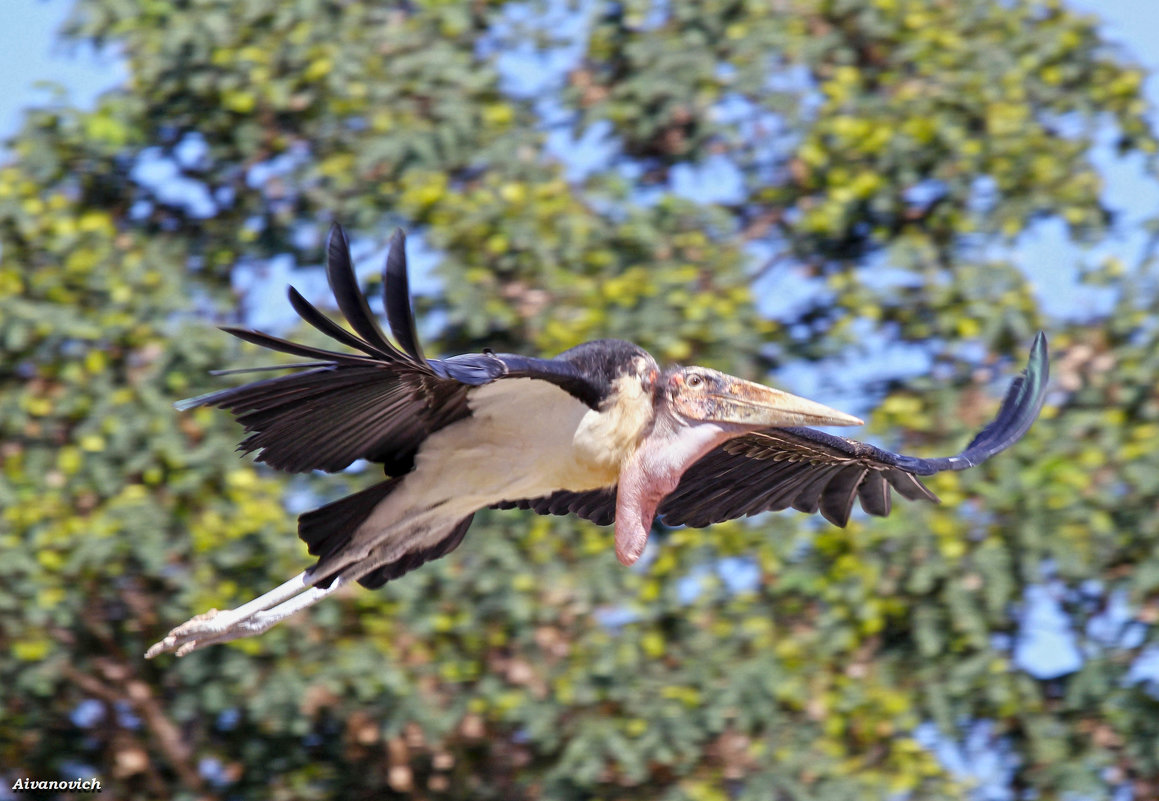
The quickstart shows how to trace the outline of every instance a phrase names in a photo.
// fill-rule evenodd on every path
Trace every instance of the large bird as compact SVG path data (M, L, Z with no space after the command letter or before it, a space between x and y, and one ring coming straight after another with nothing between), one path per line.
M601 525L615 524L615 552L625 566L639 559L654 521L699 527L768 510L797 509L844 527L856 499L870 515L886 516L891 509L891 489L909 500L938 500L916 477L975 466L1019 440L1035 420L1043 402L1048 369L1045 336L1035 337L1027 370L1012 382L996 418L958 456L928 459L902 455L805 427L859 425L863 421L809 400L699 366L660 368L651 355L630 342L598 339L546 360L487 351L440 360L424 358L411 311L403 232L393 236L384 273L385 310L394 341L386 339L356 282L346 235L335 225L327 245L327 280L351 331L337 324L290 287L289 301L302 319L352 351L328 351L242 328L223 329L248 342L311 360L288 366L296 372L185 400L177 407L214 406L233 412L249 434L238 448L275 468L294 472L341 471L360 458L383 464L387 479L299 517L299 535L318 562L290 581L233 610L211 611L185 622L148 650L147 658L172 650L180 656L202 646L259 633L354 581L373 589L457 548L478 509L519 507L543 514L575 514Z

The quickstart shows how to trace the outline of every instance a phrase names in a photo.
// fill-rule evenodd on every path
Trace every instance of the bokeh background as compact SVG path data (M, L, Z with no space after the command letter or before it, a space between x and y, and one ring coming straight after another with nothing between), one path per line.
M99 777L114 799L949 799L1149 800L1159 795L1159 455L1156 118L1147 98L1159 17L1155 4L968 0L577 1L97 0L11 1L0 8L4 148L0 176L0 799L17 778ZM636 569L615 562L609 531L572 519L484 513L456 553L376 592L348 592L256 639L146 663L141 654L171 626L206 608L236 606L310 563L295 535L295 514L376 480L365 465L338 476L279 476L234 455L239 428L221 411L174 412L172 401L224 385L207 370L270 361L213 328L237 323L298 335L283 292L289 281L323 304L322 237L335 218L351 229L362 275L373 290L390 230L407 227L427 350L550 353L600 335L633 339L665 361L699 362L780 385L868 418L867 439L920 454L952 454L991 414L1038 328L1051 338L1054 381L1042 419L1019 446L980 468L930 480L943 506L900 505L887 521L858 516L842 531L791 511L699 530L659 531Z

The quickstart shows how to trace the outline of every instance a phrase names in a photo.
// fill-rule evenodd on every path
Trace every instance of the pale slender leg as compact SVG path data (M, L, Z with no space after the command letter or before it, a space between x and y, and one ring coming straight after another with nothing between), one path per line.
M339 575L327 588L313 587L269 609L257 609L244 617L233 621L220 630L185 632L178 633L176 639L172 633L148 651L147 658L165 651L174 650L176 656L180 657L202 647L262 633L278 623L318 602L349 582ZM174 632L190 624L186 623ZM232 612L242 610L242 606ZM166 647L157 650L162 644ZM194 618L190 623L198 620Z
M311 571L306 571L268 592L232 610L211 610L195 617L171 630L164 639L150 647L144 656L149 660L165 652L175 652L177 656L183 656L201 647L261 633L328 596L341 587L353 583L376 569L399 559L414 543L404 539L401 543L396 540L380 546L364 557L340 570L328 588L320 588L312 585ZM430 531L445 532L453 523L442 521L417 526L411 521L413 529L428 535ZM329 562L327 574L334 575Z
M310 571L306 571L272 590L232 610L222 611L210 610L193 618L170 631L164 639L150 647L144 656L149 660L165 652L173 652L180 657L204 646L262 633L283 620L305 609L326 597L341 587L352 583L382 565L397 559L399 555L395 549L385 554L379 554L347 567L325 588L310 586Z
M150 659L162 653L175 650L185 643L196 640L202 640L227 631L255 613L271 608L309 589L309 571L304 571L276 588L232 610L222 611L212 609L193 618L170 631L163 640L153 645L146 653L146 658Z

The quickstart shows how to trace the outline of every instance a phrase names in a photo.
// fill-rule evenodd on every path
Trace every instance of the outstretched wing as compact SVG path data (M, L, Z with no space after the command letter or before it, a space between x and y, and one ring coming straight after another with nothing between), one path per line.
M708 453L686 471L676 489L660 503L657 514L666 525L703 526L756 513L793 508L810 514L820 512L824 518L841 528L846 525L856 500L869 515L887 516L891 510L892 490L909 500L938 500L917 478L948 470L963 470L981 463L1020 440L1037 417L1044 400L1049 369L1045 336L1040 332L1034 340L1027 369L1012 383L995 418L957 456L931 459L907 456L805 427L773 428L736 438ZM615 521L616 489L611 487L584 492L561 491L545 497L503 502L496 507L529 509L541 514L576 514L604 526Z
M385 308L397 346L386 338L357 283L344 231L334 224L327 245L327 279L339 308L352 331L328 318L290 286L289 302L303 320L353 352L333 351L304 345L252 330L231 327L222 329L252 344L312 360L287 367L297 372L203 395L178 403L180 410L207 405L231 410L249 434L238 447L243 453L257 452L256 459L279 469L295 472L342 470L360 458L383 463L387 474L399 475L411 469L418 446L433 432L469 415L468 389L507 377L534 378L556 384L591 406L600 394L568 360L547 360L503 354L470 354L443 360L425 360L419 345L408 290L404 234L398 230L392 239L384 275Z
M698 527L761 512L792 508L811 514L819 511L825 519L840 527L845 527L856 499L867 513L885 517L891 510L891 488L909 500L938 500L917 478L948 470L962 470L979 464L1020 440L1037 417L1044 400L1049 369L1045 336L1040 332L1034 341L1026 371L1012 382L997 416L957 456L928 459L897 454L883 449L808 428L767 429L734 439L710 452L685 472L677 488L660 505L657 512L666 524Z

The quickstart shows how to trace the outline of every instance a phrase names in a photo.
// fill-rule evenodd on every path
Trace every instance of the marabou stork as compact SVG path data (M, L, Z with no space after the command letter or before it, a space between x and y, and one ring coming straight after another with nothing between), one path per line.
M205 613L172 630L146 657L173 650L180 656L202 646L259 633L354 581L373 589L457 548L478 509L519 507L543 514L573 513L601 525L615 524L615 552L627 566L639 559L656 516L667 525L705 526L732 518L791 507L845 526L856 498L867 513L884 517L891 509L891 488L908 500L938 500L916 477L974 466L1013 444L1028 430L1042 406L1048 370L1046 342L1041 332L1034 340L1027 370L1014 380L995 419L958 456L928 459L902 455L805 427L809 425L859 425L863 421L814 402L700 366L660 368L650 354L625 340L600 340L579 345L549 360L485 351L439 360L425 358L418 342L409 295L403 232L393 236L384 273L385 310L394 341L386 339L358 286L344 232L335 225L328 240L327 277L337 303L353 332L336 324L290 287L289 302L305 321L355 352L326 351L243 328L223 329L248 342L308 359L295 372L182 401L177 407L216 406L233 412L249 434L238 448L275 468L295 472L343 470L360 458L384 465L386 480L300 516L298 531L317 563L276 589L235 609Z

